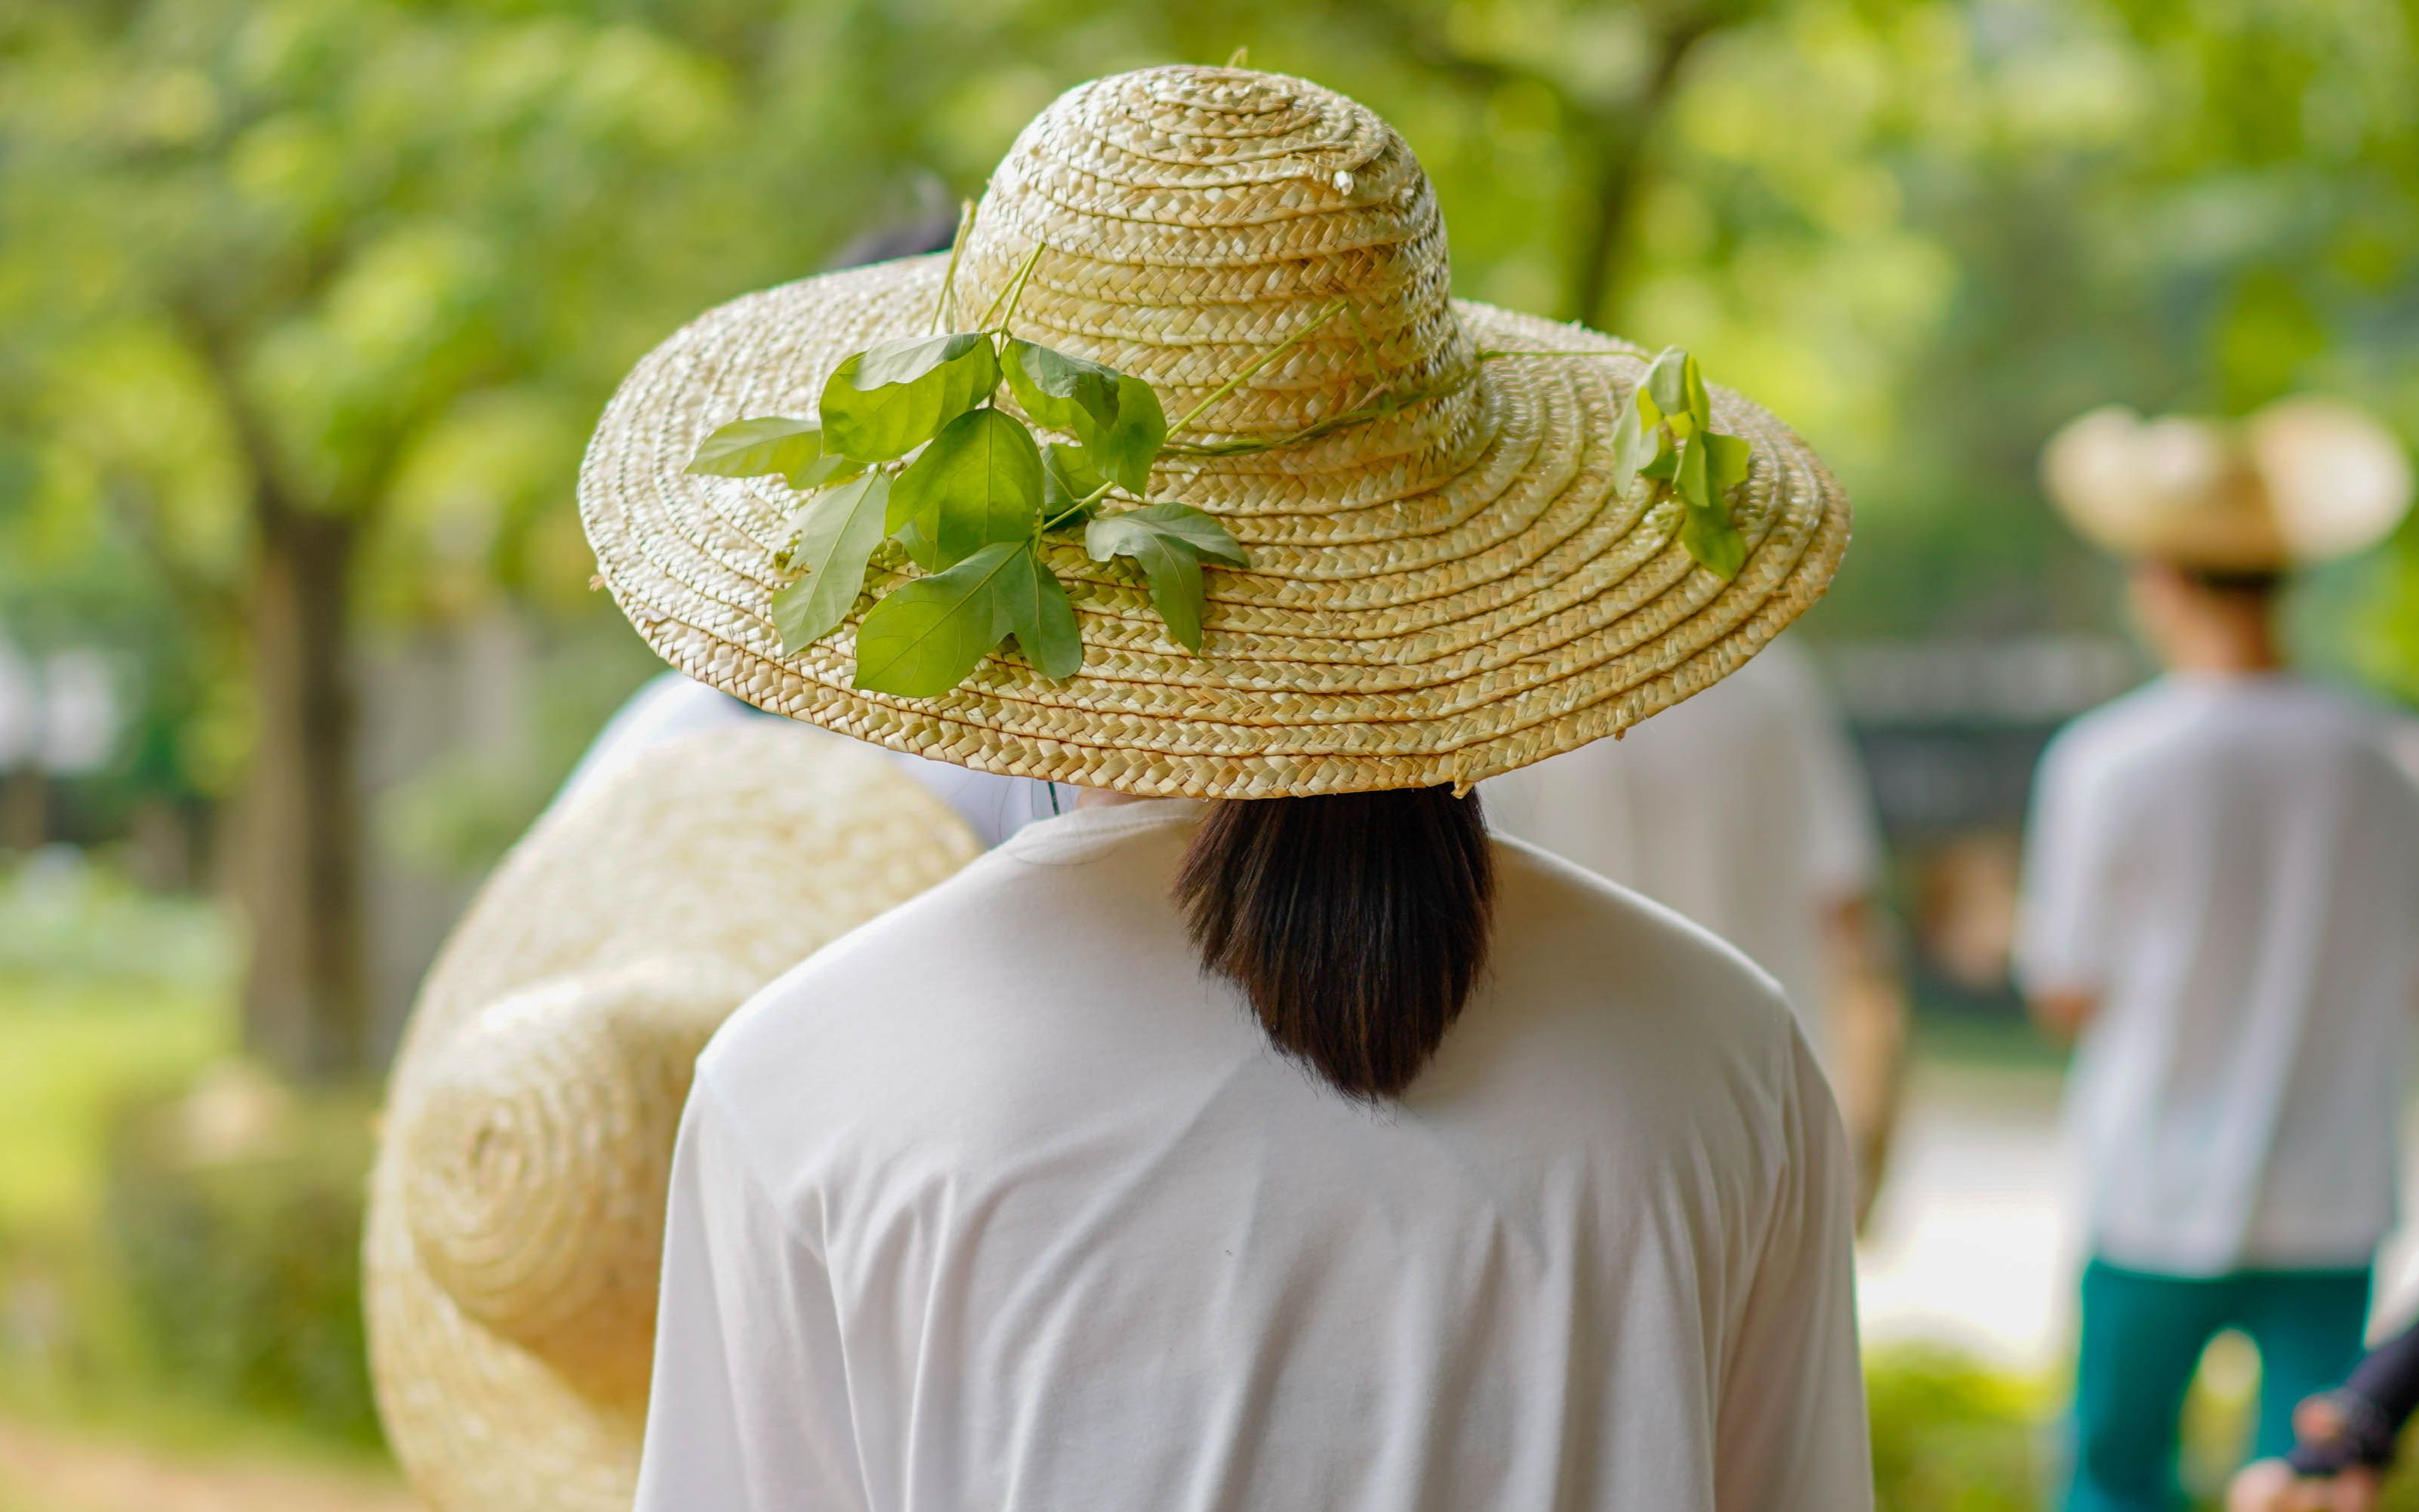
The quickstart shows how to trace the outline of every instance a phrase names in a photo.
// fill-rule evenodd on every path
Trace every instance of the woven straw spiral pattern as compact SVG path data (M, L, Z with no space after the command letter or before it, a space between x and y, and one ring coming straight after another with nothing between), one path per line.
M649 643L682 671L769 710L981 769L1160 795L1253 797L1475 781L1618 731L1719 679L1819 597L1846 546L1849 510L1827 470L1785 425L1733 392L1714 390L1715 424L1753 442L1753 469L1733 507L1752 550L1733 582L1697 566L1677 542L1678 509L1611 490L1610 422L1645 364L1638 348L1605 335L1450 298L1444 230L1429 183L1402 138L1360 104L1302 80L1231 69L1164 68L1103 79L1071 89L1018 137L983 198L952 289L954 327L971 328L1039 244L1011 329L1148 379L1177 418L1292 336L1317 330L1215 403L1179 440L1273 440L1391 394L1400 412L1254 455L1163 458L1148 493L1214 513L1251 551L1252 567L1208 574L1207 642L1198 656L1173 643L1126 564L1096 565L1076 547L1052 547L1051 564L1071 586L1086 650L1082 672L1053 685L1003 650L948 695L916 701L853 690L854 626L785 658L768 614L794 496L776 480L690 477L684 471L704 435L745 415L812 415L824 379L849 351L930 328L947 259L917 258L793 283L712 310L646 358L608 408L581 471L580 505L606 582ZM1580 354L1479 358L1486 349Z
M651 1352L669 1165L696 1053L726 1015L757 988L837 935L948 876L977 852L976 840L944 805L872 752L768 722L692 735L646 750L545 821L501 865L430 973L397 1059L373 1186L364 1262L373 1370L388 1437L421 1495L439 1512L626 1512L633 1497Z

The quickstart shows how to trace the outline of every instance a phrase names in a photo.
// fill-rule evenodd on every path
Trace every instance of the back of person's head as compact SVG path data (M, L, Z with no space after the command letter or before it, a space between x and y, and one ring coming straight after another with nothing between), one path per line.
M1494 890L1492 854L1478 798L1434 788L1221 802L1196 829L1175 887L1204 966L1239 985L1272 1042L1349 1098L1373 1101L1399 1096L1431 1059L1470 994L1487 955Z
M2264 609L2272 606L2284 589L2285 574L2279 570L2234 570L2189 567L2179 569L2189 587L2208 600L2242 608Z

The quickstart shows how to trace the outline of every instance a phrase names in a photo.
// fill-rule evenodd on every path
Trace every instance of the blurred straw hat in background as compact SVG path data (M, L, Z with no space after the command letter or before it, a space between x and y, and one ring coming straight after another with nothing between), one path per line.
M836 936L952 874L979 849L950 809L875 752L769 720L677 738L642 751L553 810L504 861L453 935L424 985L393 1072L367 1223L365 1285L374 1379L389 1440L418 1491L439 1512L626 1512L632 1502L648 1382L669 1164L696 1055L722 1020L761 986Z
M1613 416L1647 366L1638 347L1589 331L1451 298L1444 224L1426 177L1403 138L1364 106L1304 80L1237 68L1164 67L1096 80L1067 92L1022 132L990 180L955 273L955 307L981 312L1040 246L1012 325L1019 334L1146 379L1178 416L1235 382L1182 440L1275 440L1355 409L1380 381L1410 400L1395 413L1247 455L1163 455L1148 496L1208 510L1248 548L1252 566L1209 574L1206 643L1198 656L1178 648L1132 580L1054 542L1047 562L1072 588L1087 661L1063 684L996 654L949 694L913 700L852 687L854 615L839 634L785 657L769 611L796 496L774 480L695 476L686 471L703 437L742 416L814 416L824 381L847 354L930 328L948 259L938 255L802 280L713 309L643 360L607 409L581 469L580 507L606 583L649 643L682 671L757 705L858 737L981 769L1157 795L1250 797L1473 782L1621 730L1709 685L1743 662L1824 592L1849 536L1845 497L1813 453L1772 415L1728 390L1712 391L1714 427L1752 443L1751 471L1732 507L1749 551L1730 581L1697 564L1677 540L1681 510L1611 488ZM1245 370L1325 317L1327 323L1258 372Z
M2272 572L2352 555L2383 540L2401 522L2412 500L2412 472L2404 448L2380 422L2353 406L2321 398L2291 398L2272 404L2240 422L2180 416L2147 420L2122 406L2098 409L2072 421L2053 438L2042 455L2043 483L2052 500L2081 534L2120 556L2158 559L2211 572Z

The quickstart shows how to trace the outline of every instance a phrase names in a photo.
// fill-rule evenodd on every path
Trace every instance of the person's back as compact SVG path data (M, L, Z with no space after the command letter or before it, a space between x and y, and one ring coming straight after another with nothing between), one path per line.
M2168 677L2075 723L2044 758L2043 792L2061 795L2034 839L2036 893L2046 904L2027 920L2024 955L2035 981L2090 979L2102 1000L2083 1047L2073 1096L2085 1148L2125 1156L2099 1163L2093 1226L2109 1258L2188 1273L2356 1257L2380 1238L2393 1212L2396 1125L2411 1017L2419 996L2419 790L2390 758L2383 718L2353 699L2283 673Z
M1203 973L1169 894L1198 806L1165 802L1096 808L1033 826L958 878L819 955L745 1009L703 1058L678 1174L665 1296L668 1336L729 1337L738 1319L782 1317L749 1357L660 1359L642 1505L1054 1508L1828 1508L1870 1504L1846 1239L1848 1178L1830 1101L1776 990L1726 948L1664 911L1522 847L1500 843L1492 965L1429 1066L1398 1102L1357 1103L1273 1050L1235 985Z

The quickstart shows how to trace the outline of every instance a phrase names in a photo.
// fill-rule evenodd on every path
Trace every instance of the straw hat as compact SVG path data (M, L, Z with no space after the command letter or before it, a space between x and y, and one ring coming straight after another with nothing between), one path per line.
M365 1288L375 1383L389 1439L419 1491L438 1512L624 1512L632 1503L648 1381L669 1162L695 1055L724 1017L763 983L837 935L950 875L979 849L951 810L873 751L768 721L670 740L642 752L545 820L501 865L428 976L394 1070L368 1219Z
M2393 532L2411 505L2412 479L2406 454L2391 433L2364 411L2334 401L2299 397L2273 404L2237 424L2183 415L2147 420L2121 406L2096 409L2069 424L2050 442L2043 455L2043 480L2050 496L2079 532L2119 556L2154 558L2211 571L2265 572L2324 562L2364 550Z
M1238 69L1167 67L1105 78L1071 89L1024 131L990 181L956 273L957 305L980 311L1040 244L1014 324L1020 333L1148 379L1179 415L1346 299L1359 324L1336 319L1221 398L1189 440L1280 437L1350 410L1379 370L1408 391L1447 390L1393 416L1252 455L1162 458L1148 492L1213 513L1249 548L1252 567L1210 573L1207 642L1198 656L1176 646L1134 583L1066 547L1049 562L1074 588L1087 661L1062 685L996 656L948 695L911 700L853 689L853 627L787 658L768 615L795 496L774 481L695 477L684 471L702 437L741 416L813 414L823 382L847 353L927 328L947 259L915 258L794 282L711 310L645 359L612 400L585 457L578 495L605 582L651 645L683 671L766 709L973 767L1155 795L1248 797L1471 782L1619 731L1733 671L1822 593L1846 543L1850 519L1841 488L1791 430L1734 393L1713 391L1714 425L1753 443L1752 474L1733 506L1751 551L1733 581L1698 566L1675 540L1679 511L1610 490L1613 414L1645 367L1638 347L1588 331L1450 298L1444 228L1428 181L1401 136L1362 105L1306 81ZM1483 348L1591 354L1479 358Z

